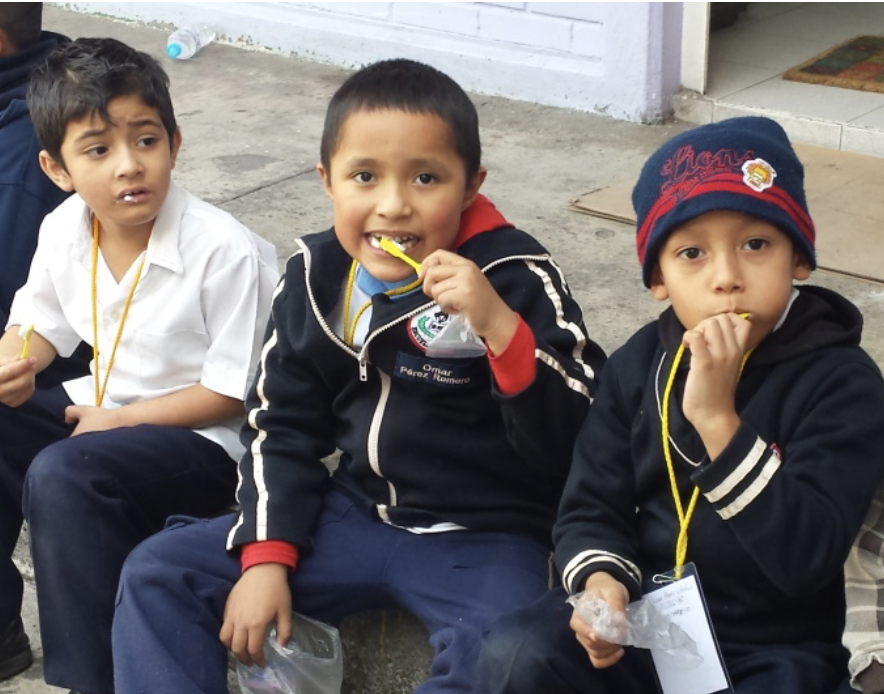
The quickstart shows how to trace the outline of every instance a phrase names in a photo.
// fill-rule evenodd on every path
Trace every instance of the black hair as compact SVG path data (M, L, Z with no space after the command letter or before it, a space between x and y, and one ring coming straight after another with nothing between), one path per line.
M42 15L43 3L20 2L0 3L0 29L4 34L6 39L13 48L13 52L22 51L38 41L42 28Z
M465 167L467 185L479 170L481 159L481 148L478 125L478 116L474 105L462 88L451 78L433 67L408 59L391 59L372 64L351 75L334 94L327 109L321 144L321 161L324 168L330 172L330 160L337 147L342 126L351 113L362 111L395 110L417 114L433 114L442 119L450 128L453 144Z
M52 52L44 64L34 69L31 75L27 99L35 131L42 146L54 160L64 166L60 151L69 122L98 113L103 121L109 122L108 103L115 97L137 95L149 107L156 109L172 143L177 127L169 89L169 77L154 58L114 39L104 38L85 38L61 45Z

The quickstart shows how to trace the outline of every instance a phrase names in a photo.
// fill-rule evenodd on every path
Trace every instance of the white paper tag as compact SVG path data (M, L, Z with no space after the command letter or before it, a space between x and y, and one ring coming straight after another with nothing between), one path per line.
M692 667L686 667L684 660L659 649L650 649L662 694L714 694L733 691L717 642L693 563L684 567L682 577L679 581L663 576L663 581L646 591L643 600L649 600L662 614L680 627L696 642L697 650L701 660Z

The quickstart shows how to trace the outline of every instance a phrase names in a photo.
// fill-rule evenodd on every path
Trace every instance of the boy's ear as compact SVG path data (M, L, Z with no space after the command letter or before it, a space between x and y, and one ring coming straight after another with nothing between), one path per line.
M46 150L41 150L39 154L39 162L42 170L61 190L68 192L74 192L74 187L69 175L63 165L53 159Z
M801 281L809 278L812 272L812 269L809 262L802 253L796 251L793 255L793 279Z
M181 129L176 127L176 129L171 142L171 168L174 169L180 147L182 143L182 134Z
M487 171L484 167L480 167L474 175L472 179L468 184L465 193L462 207L462 211L465 211L474 202L487 175Z
M669 297L663 278L662 273L658 264L657 263L651 271L650 284L650 291L652 295L656 300L661 301L667 300Z
M325 192L328 197L333 200L332 185L331 187L330 173L325 168L321 162L316 163L316 170L322 180Z

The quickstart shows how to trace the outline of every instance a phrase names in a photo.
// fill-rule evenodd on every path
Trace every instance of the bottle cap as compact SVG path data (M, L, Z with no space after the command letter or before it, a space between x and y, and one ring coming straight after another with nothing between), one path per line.
M182 52L182 48L180 44L176 43L172 43L167 46L166 51L167 55L171 58L178 58Z

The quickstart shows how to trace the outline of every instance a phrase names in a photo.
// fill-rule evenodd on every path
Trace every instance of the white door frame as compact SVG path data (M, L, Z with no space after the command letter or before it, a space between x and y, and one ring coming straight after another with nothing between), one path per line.
M709 43L709 25L711 9L711 2L683 2L683 13L681 51L681 84L683 88L695 91L701 94L705 93L707 84Z

